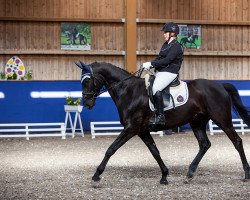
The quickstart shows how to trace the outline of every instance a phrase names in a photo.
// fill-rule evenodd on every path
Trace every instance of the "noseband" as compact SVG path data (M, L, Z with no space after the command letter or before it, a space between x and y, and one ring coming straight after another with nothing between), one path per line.
M84 79L89 78L92 82L92 83L94 86L95 89L97 85L95 81L93 80L96 80L101 86L101 82L93 75L93 73L89 75L84 74L86 75L82 75L81 82L82 83ZM93 91L95 92L82 92L82 96L87 95L92 95L92 98L91 96L90 100L94 100L95 99L102 93L104 92L102 91L103 92L99 92Z

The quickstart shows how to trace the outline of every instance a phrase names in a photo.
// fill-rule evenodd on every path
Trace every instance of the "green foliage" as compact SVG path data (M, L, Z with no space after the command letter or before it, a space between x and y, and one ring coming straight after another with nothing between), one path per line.
M33 78L33 74L32 70L28 70L26 74L27 80L31 80Z
M198 36L198 39L195 40L195 43L197 47L200 47L201 45L201 36ZM182 35L178 35L178 41L180 42L182 38L187 38L187 36ZM187 42L186 45L186 47L194 47L194 44L192 44Z
M68 105L72 105L76 106L80 105L80 104L82 100L81 98L75 99L71 97L66 97L66 104Z
M14 80L16 80L17 79L17 75L15 71L14 72L12 78Z

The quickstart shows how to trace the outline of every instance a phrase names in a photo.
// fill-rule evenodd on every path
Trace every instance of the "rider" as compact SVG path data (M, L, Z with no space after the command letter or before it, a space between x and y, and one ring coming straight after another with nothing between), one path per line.
M188 35L187 33L188 38L187 38L189 42L192 42L193 40L193 35L192 31L188 31Z
M154 82L153 87L153 98L155 103L156 111L156 116L150 119L150 123L154 125L165 125L165 120L163 104L162 90L165 88L177 77L182 63L184 50L180 43L177 40L177 36L179 33L179 28L177 24L172 22L169 22L164 25L162 29L164 33L165 43L163 44L158 56L150 62L143 63L143 70L147 70L151 68L155 68L156 73Z

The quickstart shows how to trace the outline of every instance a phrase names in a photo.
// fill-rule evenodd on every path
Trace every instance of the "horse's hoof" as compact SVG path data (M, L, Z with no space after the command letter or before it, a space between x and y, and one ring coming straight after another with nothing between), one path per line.
M98 182L102 179L98 176L93 176L92 179L94 182Z
M167 185L168 183L168 181L166 179L164 180L161 179L160 182L160 184Z
M250 179L248 178L244 178L246 179L241 179L243 183L244 182L250 182Z
M187 177L188 179L192 179L194 175L193 174L195 173L191 172L188 172Z
M248 180L250 180L250 174L246 174L248 175L245 175L245 179Z
M250 179L241 179L242 182L250 182Z
M92 179L91 183L91 187L94 188L98 189L96 188L102 188L102 185L100 181L93 181Z

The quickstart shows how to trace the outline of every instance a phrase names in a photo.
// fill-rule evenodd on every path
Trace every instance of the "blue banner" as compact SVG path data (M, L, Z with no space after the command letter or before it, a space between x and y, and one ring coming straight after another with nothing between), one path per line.
M81 85L79 81L0 81L0 123L35 123L58 122L64 122L65 116L64 106L66 102L65 99L66 96L81 97ZM83 109L81 116L84 130L90 130L90 121L119 121L119 117L116 106L109 95L103 95L97 98L96 105L92 110ZM244 105L250 107L250 81L218 81L221 82L230 82L238 89L241 95Z

